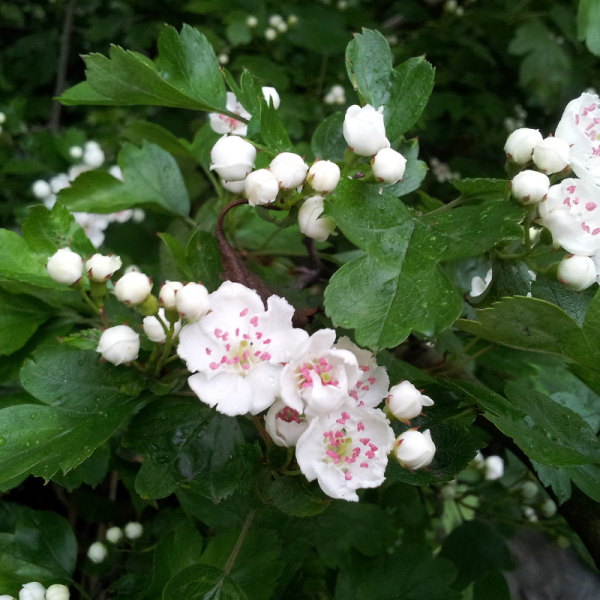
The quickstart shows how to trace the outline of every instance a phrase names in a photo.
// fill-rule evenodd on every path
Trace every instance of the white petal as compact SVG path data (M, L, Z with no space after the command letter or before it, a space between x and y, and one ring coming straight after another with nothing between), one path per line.
M188 382L189 386L198 396L200 400L224 414L231 416L246 414L250 411L255 392L253 386L248 379L232 373L222 372L209 379L204 373L198 373L189 377Z

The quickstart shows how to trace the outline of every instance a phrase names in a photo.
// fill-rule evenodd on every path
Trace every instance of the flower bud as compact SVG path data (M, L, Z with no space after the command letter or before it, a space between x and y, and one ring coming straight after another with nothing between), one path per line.
M78 281L81 277L83 272L83 259L76 253L67 248L63 248L58 250L52 257L49 257L46 267L49 275L55 282L71 285Z
M409 420L419 415L422 411L423 406L432 406L434 403L432 399L422 394L413 384L408 381L403 381L390 389L386 402L391 413L399 420Z
M306 236L321 242L325 241L335 230L335 220L329 216L319 218L324 210L324 201L322 196L317 195L310 198L306 199L299 211L298 216L299 227L301 232Z
M146 316L143 321L143 328L145 333L150 340L156 343L164 343L166 340L166 334L162 325L158 318L155 316ZM164 309L161 308L158 314L162 321L168 324ZM174 328L174 337L178 334L182 325L181 321L176 322Z
M538 492L538 488L536 484L532 481L525 481L521 487L521 491L522 495L525 500L532 500L536 496Z
M45 596L46 589L41 583L37 582L29 582L31 583L24 584L23 587L19 592L19 600L44 600Z
M280 186L285 190L299 187L306 179L308 167L300 156L296 154L288 152L283 152L274 159L269 166L269 170L276 178Z
M416 430L407 430L397 438L394 448L395 454L401 465L410 469L417 469L428 466L432 461L436 451L436 447L432 440L429 429L422 433Z
M507 139L504 149L509 160L519 165L524 165L530 161L534 150L537 145L541 143L543 139L541 134L538 130L526 128L521 128L512 132Z
M287 32L288 28L288 25L284 22L283 22L278 25L277 26L276 28L278 32L283 33Z
M162 306L167 309L174 308L176 307L176 293L184 287L182 283L175 281L169 281L167 280L160 290L159 295L159 299Z
M45 600L69 600L70 596L69 588L67 586L59 584L54 584L49 587L46 592Z
M0 600L13 600L15 599L11 596L7 595L0 595Z
M274 109L278 109L280 105L280 98L278 93L276 89L273 87L264 86L266 87L262 87L262 92L267 104L270 104L272 99ZM287 30L287 25L286 28Z
M124 527L126 537L131 540L137 539L141 537L143 533L143 526L138 522L130 522Z
M235 135L224 136L216 142L211 152L211 165L210 170L216 170L220 177L227 181L240 181L245 179L248 174L252 171L256 157L256 150L254 146L240 137Z
M49 183L43 180L38 180L33 183L32 190L33 195L39 199L43 199L47 198L52 195L52 190Z
M591 257L572 255L563 260L559 265L557 274L559 281L567 286L567 288L578 292L586 289L595 283L597 274L594 262Z
M371 162L373 173L378 180L383 182L392 184L401 180L404 175L407 161L403 155L396 151L390 148L382 148L375 156Z
M110 328L104 331L101 337L96 351L100 353L105 360L115 365L129 362L137 358L140 347L140 341L139 336L133 329L126 325L119 325Z
M568 142L555 137L548 137L538 144L533 151L533 160L536 166L543 172L549 174L557 173L564 170L570 163L570 148Z
M114 544L118 544L123 538L123 533L122 529L116 526L113 526L107 530L106 535L106 539L110 542Z
M83 155L83 162L88 166L94 168L100 167L104 163L105 157L104 153L98 143L94 141L90 141L85 144Z
M550 179L543 173L531 170L524 170L516 175L511 182L511 192L513 196L524 204L535 204L541 202L549 191L550 185Z
M504 473L504 460L499 456L493 455L485 458L485 479L490 480L494 480L498 479L502 477Z
M94 254L86 263L85 268L88 274L88 276L92 281L103 282L108 280L115 272L121 268L122 262L119 256L110 255L106 256L99 254Z
M210 308L209 293L205 286L195 283L188 283L181 289L176 292L176 307L181 317L186 318L189 323L194 323L209 312Z
M218 60L219 64L224 65L228 64L229 62L229 57L227 54L223 53L222 53L218 55Z
M288 16L287 22L289 26L295 26L298 22L298 18L296 15L292 14Z
M121 181L123 181L123 176L121 168L117 165L112 165L109 169L108 171L110 175L117 179Z
M343 126L343 135L351 150L361 156L371 156L376 154L379 150L389 147L390 143L386 136L383 114L383 106L377 110L372 106L367 104L363 107L356 105L350 106L347 110Z
M277 32L276 29L270 27L265 30L264 34L265 38L269 41L271 41L275 40L277 36Z
M69 153L72 158L78 159L82 157L83 155L83 150L84 149L79 146L74 146L69 149Z
M274 14L270 16L268 20L269 23L272 27L276 27L285 21L283 19L280 14Z
M67 174L62 173L50 179L49 183L52 191L55 195L63 189L70 187L70 180Z
M243 193L245 184L245 180L237 181L229 181L221 180L223 187L228 191L235 194L239 194Z
M337 164L327 160L323 161L318 161L313 164L309 170L307 181L315 191L326 193L333 191L339 182L340 176L340 170Z
M258 24L258 18L253 15L249 15L246 20L248 27L253 28L257 26Z
M552 499L548 498L542 504L540 508L543 515L547 518L551 518L556 514L557 510L557 506Z
M126 274L134 272L141 272L141 269L136 265L132 264L125 268L124 274Z
M273 202L276 198L279 191L279 183L276 177L268 169L260 169L249 174L245 181L244 193L249 202L250 206L265 205Z
M456 494L456 490L455 486L451 485L446 485L440 489L440 496L445 500L451 500L455 498Z
M1 112L0 113L0 125L4 124L6 121L6 117L5 113Z
M300 437L308 427L308 423L304 415L299 414L297 411L285 405L282 400L277 400L271 406L265 417L265 427L275 444L282 447L290 447L296 445Z
M102 563L106 558L108 554L107 548L103 544L99 542L95 542L89 547L87 555L90 560L95 563L98 564Z
M150 278L144 274L139 272L130 272L123 275L117 282L114 289L116 297L127 305L137 305L142 303L151 293L152 285Z

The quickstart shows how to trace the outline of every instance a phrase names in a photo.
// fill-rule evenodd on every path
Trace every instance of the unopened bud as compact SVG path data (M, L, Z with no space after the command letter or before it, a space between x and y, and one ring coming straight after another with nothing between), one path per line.
M209 312L210 307L209 294L207 288L201 284L188 283L176 293L176 306L180 316L186 318L189 323L194 323Z
M492 455L485 459L485 478L488 480L494 480L498 479L502 477L504 473L504 461L501 457L496 455Z
M395 455L401 465L411 469L418 469L428 466L432 461L435 455L436 447L432 439L429 429L422 433L415 430L407 430L397 438L394 448Z
M275 28L270 27L265 30L264 34L265 38L269 41L271 41L275 40L277 36L277 32Z
M106 534L106 538L110 543L117 544L123 539L123 533L122 529L116 526L113 526L107 530Z
M240 137L235 135L224 136L216 142L211 152L211 165L210 170L216 170L220 177L227 181L239 181L244 180L253 169L256 156L256 150L254 146Z
M522 495L525 500L531 500L537 495L538 491L538 487L534 482L530 481L526 481L522 484L521 491Z
M308 237L322 242L326 240L330 235L334 233L336 224L334 219L331 216L319 217L324 211L324 202L323 197L319 195L306 199L299 211L298 216L299 227L301 232Z
M160 304L166 309L175 308L176 306L176 293L184 287L181 282L167 280L160 290L159 295Z
M72 158L78 159L82 157L83 155L83 150L84 149L79 146L74 146L69 149L69 153Z
M597 274L593 259L589 257L572 255L566 258L559 264L557 274L559 281L567 286L567 288L577 291L583 291L595 283Z
M49 587L46 592L45 600L69 600L70 596L69 588L67 586L59 584L54 584Z
M221 180L223 187L228 191L235 194L239 194L243 193L245 184L245 180L237 181L229 181Z
M143 319L143 328L145 333L150 340L156 343L164 343L166 340L166 333L158 317L159 317L166 323L167 321L164 309L161 308L158 313L158 316L148 316ZM182 325L181 320L174 324L174 337L178 334Z
M258 21L257 17L253 16L254 15L249 15L246 20L248 27L253 28L257 26L258 25Z
M96 141L90 141L85 144L83 155L83 163L92 168L96 168L100 167L104 163L105 155L100 146Z
M397 419L404 420L409 420L416 417L422 412L423 406L432 406L434 403L432 399L427 396L422 394L413 384L408 381L403 381L390 389L386 402L387 406L390 411Z
M361 156L373 156L380 150L390 146L388 138L387 140L383 116L383 106L377 110L372 106L367 104L363 107L356 105L350 106L347 110L343 126L343 135L351 150Z
M102 563L106 558L108 554L107 548L103 544L99 542L95 542L89 547L87 555L90 560L95 563L98 564Z
M108 280L115 272L121 268L122 262L119 256L111 255L107 256L100 254L94 254L86 263L85 268L91 281L104 282Z
M291 189L296 188L303 184L306 179L308 167L302 158L296 154L288 152L283 152L274 159L269 166L269 170L276 178L280 186L284 189Z
M128 539L133 540L137 539L141 537L143 533L143 526L138 522L129 522L125 527L125 534Z
M282 447L290 447L296 445L300 437L308 427L308 423L305 417L293 409L285 405L282 400L277 400L271 406L265 417L265 427L275 444Z
M45 587L41 583L37 582L29 582L31 583L24 584L22 588L19 592L19 600L44 600L46 591Z
M63 248L58 250L52 257L49 257L46 267L49 275L55 282L71 285L81 279L83 271L83 259L76 253L67 248Z
M550 518L555 515L557 511L557 507L555 503L552 499L548 498L542 504L540 508L542 513L545 517Z
M504 149L509 160L519 165L526 165L532 158L532 154L537 145L544 140L539 130L525 128L521 128L512 132L509 136L505 145Z
M535 204L541 202L549 191L550 185L550 179L543 173L531 170L524 170L516 175L511 182L511 192L513 196L524 204Z
M47 198L52 195L52 190L49 183L43 180L38 180L33 183L32 189L32 194L39 199L43 199Z
M378 180L383 182L392 184L401 180L404 176L407 160L402 154L390 148L384 148L379 150L371 162L373 173Z
M97 352L101 353L103 358L107 361L115 365L129 362L137 358L140 347L140 341L139 336L131 327L124 325L119 325L110 328L104 331L101 337L97 348Z
M245 182L244 193L251 206L264 205L269 204L275 200L279 191L279 182L273 173L266 169L259 169L249 174L246 178Z
M554 137L548 137L538 144L533 151L533 160L536 166L543 172L549 174L557 173L564 170L570 163L570 147L567 141Z
M268 105L272 102L275 109L278 109L280 105L280 98L278 93L276 89L273 87L266 86L262 88L263 95ZM287 26L283 22L282 24L287 30ZM281 31L281 29L277 28Z
M333 191L336 187L340 178L340 170L337 164L327 160L315 162L309 170L307 180L310 185L315 191L325 193Z
M139 272L129 272L122 276L115 284L115 294L118 299L128 305L137 305L142 303L151 293L152 285L150 278L144 274Z

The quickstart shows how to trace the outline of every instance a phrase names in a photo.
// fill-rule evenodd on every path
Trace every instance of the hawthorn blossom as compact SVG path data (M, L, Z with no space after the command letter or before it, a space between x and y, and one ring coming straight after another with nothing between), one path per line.
M324 492L333 498L358 502L357 489L378 487L383 483L388 459L387 455L392 449L395 441L393 432L382 410L369 408L356 408L353 402L348 402L337 409L312 419L308 428L299 439L296 448L296 458L302 472L310 482L316 479Z
M338 409L347 401L349 392L355 388L359 378L360 370L356 356L348 350L333 348L335 340L335 331L331 329L324 329L316 332L296 348L295 358L284 367L280 377L281 397L285 404L304 414L310 419L319 414L327 413Z
M270 408L265 417L265 427L275 444L282 447L288 447L296 445L301 435L305 432L308 427L308 423L306 417L295 410L287 406L279 398Z
M232 117L217 113L209 113L210 125L214 132L221 134L234 134L232 135L246 136L247 132L247 124ZM249 121L252 115L243 107L232 92L227 92L226 109L231 113L233 113Z
M181 329L178 354L187 364L187 368L194 374L188 378L189 385L202 401L224 414L232 416L248 413L256 414L272 405L280 391L279 378L284 368L282 364L291 360L297 348L307 341L308 335L303 329L293 329L291 321L295 309L284 299L274 295L268 299L266 312L259 294L240 284L226 281L210 297L211 312L196 323L186 325Z

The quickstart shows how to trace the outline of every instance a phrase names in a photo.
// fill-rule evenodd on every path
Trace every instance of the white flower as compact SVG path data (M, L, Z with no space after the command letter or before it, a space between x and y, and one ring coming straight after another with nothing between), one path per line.
M156 316L148 316L143 319L143 328L145 333L150 340L156 343L164 343L166 340L166 334L160 321ZM165 316L165 311L162 307L158 313L163 322L168 326L170 325ZM175 323L174 332L174 336L177 336L181 329L182 325L182 321L180 320Z
M123 533L122 529L116 526L113 526L107 530L106 535L106 539L110 542L114 544L118 544L123 538Z
M90 141L85 144L83 155L83 162L90 167L95 168L101 167L104 162L105 158L104 153L98 143L94 141Z
M359 378L354 388L349 391L349 396L353 398L358 408L363 407L369 408L376 407L386 397L389 386L389 377L385 368L378 366L375 357L370 351L362 349L351 341L348 337L345 336L340 338L334 346L334 348L352 352L356 357L359 367Z
M401 180L404 175L407 161L405 157L400 153L390 148L383 148L377 152L371 163L373 172L377 180L392 184Z
M270 16L268 21L270 26L274 27L278 27L281 23L284 23L284 21L280 14L274 14Z
M246 22L248 26L248 27L253 28L257 26L258 25L258 21L257 17L253 16L254 15L249 15L247 18Z
M46 589L41 583L37 582L29 582L31 583L24 584L22 588L19 593L19 600L44 600L45 596Z
M422 412L423 406L432 406L434 403L431 398L423 394L411 383L405 380L390 389L386 402L389 409L394 416L400 420L406 421L415 418Z
M83 271L83 260L79 255L68 248L64 248L58 250L53 256L48 258L48 262L46 266L48 273L53 280L59 283L70 285L81 279Z
M548 137L538 144L535 148L533 154L533 163L543 172L549 174L557 173L564 170L570 163L570 148L568 143L560 138L552 137Z
M385 470L388 460L387 456L394 444L393 432L383 412L377 409L357 409L352 402L341 406L337 409L312 419L308 428L299 439L296 448L296 458L302 472L309 481L316 479L324 492L332 498L354 501L358 501L356 490L362 488L372 488L380 486L385 479Z
M477 297L484 293L488 287L492 279L492 269L489 269L484 280L482 277L478 276L473 277L471 284L471 289L469 294L472 298Z
M52 195L52 191L51 187L49 183L43 180L36 180L32 186L32 191L33 195L39 199L43 199L47 198Z
M288 152L282 152L270 163L269 168L270 172L274 175L282 188L287 190L288 189L296 188L303 184L306 179L308 167L302 158L296 154Z
M514 131L509 136L505 145L504 149L509 160L523 166L530 161L535 147L544 140L539 130L525 128L521 128Z
M265 30L264 34L265 38L269 41L271 41L275 40L277 36L277 32L276 29L270 27Z
M210 125L214 132L221 134L230 134L241 136L247 135L247 124L241 121L229 116L217 113L209 113ZM250 114L240 103L232 92L227 92L227 96L226 107L228 111L237 115L247 120L251 118Z
M228 191L235 194L239 194L243 193L245 184L245 180L237 181L233 181L229 182L221 179L222 186Z
M295 446L300 437L308 427L308 423L304 415L293 409L285 405L282 400L277 400L269 409L265 417L265 427L275 444L279 446L286 447Z
M124 529L125 535L128 539L133 540L137 539L141 537L143 533L143 526L138 522L128 522Z
M210 308L210 304L209 293L205 286L199 283L190 282L175 292L176 308L181 317L187 319L188 323L194 323L209 312Z
M83 155L83 150L84 149L79 146L74 146L69 149L69 153L72 158L78 159L82 157Z
M494 480L498 479L502 477L504 473L504 461L501 457L496 455L492 455L485 459L485 478L488 480Z
M227 181L237 181L244 180L248 174L252 171L256 157L256 150L253 145L237 136L224 136L216 143L211 152L211 158L212 162L210 170L216 170L220 177Z
M124 325L119 325L106 329L103 333L101 337L96 351L100 353L105 360L115 365L129 362L137 358L140 346L140 341L139 336L131 327Z
M558 267L557 275L560 282L566 285L568 288L578 292L586 289L595 283L597 274L594 262L591 257L571 255L562 260Z
M336 84L330 90L326 95L324 99L326 104L345 104L346 100L345 91L342 85Z
M218 60L219 64L224 65L228 64L229 62L229 57L227 54L223 53L222 53L218 55ZM220 133L222 132L217 132Z
M45 599L48 600L69 600L70 596L69 588L67 586L59 584L54 584L47 589Z
M110 255L106 256L101 254L94 254L86 263L85 268L89 278L94 281L101 282L108 280L114 273L121 268L122 262L119 256Z
M70 180L67 174L62 173L50 179L49 183L51 188L52 193L56 194L63 189L70 187Z
M524 204L535 204L541 202L549 191L550 185L550 181L546 174L531 170L524 170L516 175L511 182L511 192L513 196Z
M294 357L283 369L280 380L281 388L281 397L285 404L310 418L316 415L334 411L348 401L349 392L355 388L359 378L360 370L356 356L348 350L333 348L335 340L335 331L331 329L324 329L316 332L297 347Z
M416 430L407 430L398 437L394 446L395 454L401 465L410 469L417 469L427 467L432 461L436 452L436 448L429 429L422 433Z
M183 288L183 284L180 282L167 280L160 290L159 295L159 300L162 306L167 309L174 308L176 307L176 293Z
M592 256L600 251L600 191L597 187L578 179L566 179L550 187L545 201L539 203L540 223L551 231L555 243L571 253L583 256Z
M74 181L78 176L88 171L92 168L84 164L80 165L75 165L69 168L68 175L70 182Z
M142 273L138 272L131 272L123 275L116 283L114 289L116 297L127 305L137 305L142 303L148 296L151 292L152 287L152 283L149 277Z
M274 109L278 109L280 105L280 98L278 93L276 89L273 87L266 86L262 88L263 95L267 103L270 104L272 99ZM286 28L287 30L287 25Z
M322 242L326 240L335 230L335 220L329 216L319 218L324 210L324 201L322 196L314 196L305 200L299 211L298 216L300 231L306 236Z
M333 191L339 182L340 176L340 170L337 164L327 160L315 162L309 170L307 181L315 191L327 193Z
M123 181L123 176L121 168L117 165L112 165L109 169L109 174L115 178L121 181Z
M99 542L95 542L89 547L87 555L90 560L95 563L98 564L102 563L106 558L108 554L107 548L103 544Z
M372 106L367 104L363 107L356 105L350 106L347 110L343 126L343 135L351 150L357 154L363 156L371 156L376 154L379 150L391 146L386 136L383 114L383 106L377 110Z
M478 449L475 457L472 461L470 466L477 469L481 469L485 467L485 459L482 454Z
M256 414L272 405L279 393L279 377L283 367L281 363L289 362L298 348L309 336L304 330L292 328L291 320L295 309L284 299L274 295L269 298L267 312L257 293L240 284L226 281L210 297L212 312L197 322L182 328L179 338L178 354L187 364L188 370L194 374L188 380L190 387L204 403L217 408L219 412L232 416L248 413Z
M110 222L109 215L96 214L90 213L76 212L78 213L73 213L76 223L82 227L88 238L96 248L102 245L105 237L104 232Z
M245 180L244 193L249 202L249 206L265 205L274 201L278 195L279 189L279 183L276 177L267 169L259 169L249 174Z

